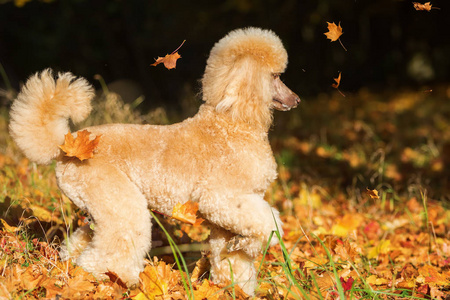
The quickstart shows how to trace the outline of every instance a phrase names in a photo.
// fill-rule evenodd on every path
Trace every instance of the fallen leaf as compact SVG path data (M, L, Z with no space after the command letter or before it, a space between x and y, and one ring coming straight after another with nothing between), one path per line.
M354 279L351 277L347 279L347 281L342 277L340 277L340 279L342 286L344 290L344 292L346 292L350 290L351 290L351 289L353 285Z
M115 272L109 271L105 273L109 278L111 282L115 283L122 288L126 290L127 288L126 284L123 281Z
M374 189L375 190L371 190L367 188L366 189L367 196L368 194L370 198L373 199L379 199L378 191Z
M178 51L185 42L184 40L181 45L174 51L170 54L168 54L164 57L158 57L152 65L151 63L151 66L155 66L161 63L163 63L166 68L170 70L176 68L176 63L179 58L181 58L177 51Z
M196 263L193 271L190 278L191 282L194 282L198 280L202 279L203 276L208 272L210 268L210 264L209 260L206 256L202 256Z
M448 276L442 272L439 271L439 269L433 266L429 265L424 265L423 267L419 268L419 270L418 271L420 275L424 277L424 282L431 285L436 286L445 286L449 284L450 280L450 276Z
M161 295L168 295L179 283L180 279L180 275L178 271L172 270L172 268L164 262L158 262L155 257L153 264L146 266L144 270L140 275L141 285L141 292L133 299L155 299L156 296Z
M91 132L85 130L77 132L77 136L75 139L70 132L65 135L65 140L64 144L59 146L60 149L66 153L65 156L70 157L75 157L82 161L93 157L94 151L98 145L101 135L97 136L92 140L90 138Z
M0 220L3 226L6 230L7 232L14 233L20 230L21 229L20 225L19 227L10 226L5 220L1 219Z
M331 230L332 234L337 236L344 237L356 230L359 227L363 220L363 217L358 214L347 214L335 224L333 226Z
M173 218L183 222L188 223L192 225L199 225L205 220L201 218L197 219L196 214L198 210L198 204L197 202L187 201L187 202L183 204L177 203L173 209L172 215L172 219Z
M375 285L377 286L381 285L386 284L389 282L388 280L384 278L380 278L375 275L370 275L366 280L367 283L371 285Z
M194 299L205 299L218 300L219 298L223 293L219 287L214 285L211 285L209 281L206 278L199 287L198 285L194 291Z
M389 240L385 240L383 241L382 241L376 246L372 248L369 252L367 256L369 259L376 258L377 258L379 254L384 254L388 253L391 249L391 241Z

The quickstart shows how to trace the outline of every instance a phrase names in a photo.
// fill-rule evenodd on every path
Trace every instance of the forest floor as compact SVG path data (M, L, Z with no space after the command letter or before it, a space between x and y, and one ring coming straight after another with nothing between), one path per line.
M281 244L268 249L256 262L259 284L255 299L450 299L450 142L450 88L442 86L432 90L410 90L376 93L366 90L344 97L338 93L320 95L314 99L303 101L298 108L288 113L277 112L270 137L279 167L279 177L267 192L266 200L281 211L284 233ZM182 253L188 273L175 262L181 258L171 254L167 235L155 224L153 247L138 287L129 290L112 272L109 280L100 281L71 262L60 262L58 248L62 240L85 221L84 213L76 208L57 188L53 166L38 166L23 157L8 135L8 109L0 109L0 299L248 299L234 282L226 286L215 285L209 280L207 250L200 252L197 244L208 237L208 228L189 225L155 214ZM89 124L113 121L139 123L144 121L166 122L160 110L145 116L134 113L130 105L124 105L115 94L106 94L97 100L98 111L91 116Z

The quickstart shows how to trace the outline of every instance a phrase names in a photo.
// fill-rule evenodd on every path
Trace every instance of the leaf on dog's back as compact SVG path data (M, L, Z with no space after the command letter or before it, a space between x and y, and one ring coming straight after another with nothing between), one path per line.
M91 132L84 130L77 133L77 137L75 139L70 132L65 135L65 140L64 144L59 146L60 149L65 152L65 156L70 157L75 157L82 161L93 157L94 151L98 145L101 135L97 136L92 140L90 138Z
M198 210L198 203L190 201L187 201L185 204L177 203L173 209L172 216L172 218L176 219L183 222L188 223L192 225L199 225L205 220L201 218L197 219L196 214Z

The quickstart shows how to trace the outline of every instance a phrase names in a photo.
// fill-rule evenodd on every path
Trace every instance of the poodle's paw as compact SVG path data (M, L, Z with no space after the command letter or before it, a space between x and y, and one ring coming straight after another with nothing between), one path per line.
M76 259L88 245L91 241L93 232L88 224L79 228L68 238L63 242L60 248L59 254L62 261L66 261L70 259Z
M59 251L59 254L61 261L66 261L70 259L71 257L71 256L67 247L65 244L62 244Z
M133 261L125 259L119 259L106 255L100 256L95 249L87 249L76 259L76 264L82 267L86 271L92 273L97 279L102 280L110 278L107 273L111 272L119 278L129 287L130 287L139 283L139 275L143 270L143 262L138 264L138 261Z

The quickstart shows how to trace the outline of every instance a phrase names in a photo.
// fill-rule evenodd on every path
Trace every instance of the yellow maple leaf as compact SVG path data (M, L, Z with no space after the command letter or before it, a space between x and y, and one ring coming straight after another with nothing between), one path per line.
M77 132L77 136L75 139L70 132L65 135L65 140L64 144L59 146L60 149L65 152L65 156L70 157L75 157L82 161L93 157L94 151L98 145L101 135L97 136L92 140L90 138L91 132L85 130Z
M6 231L12 233L19 231L21 229L20 225L19 227L11 226L4 220L2 219L0 219L1 222Z
M198 204L197 202L187 201L185 204L177 203L173 209L172 215L172 219L173 218L183 222L188 223L192 225L199 225L205 220L201 218L197 219L196 214L198 210Z
M385 240L381 242L377 245L378 246L373 247L369 252L367 256L369 259L376 258L377 258L379 254L384 254L388 253L391 249L391 244L390 240Z
M337 236L344 237L355 230L359 227L363 220L363 219L360 215L356 214L347 214L335 224L333 226L331 230L332 234Z
M389 280L388 280L384 278L377 277L376 275L371 275L366 279L366 283L370 284L371 285L378 285L376 286L383 285L389 283Z
M446 275L444 272L433 266L429 265L423 265L425 266L419 268L418 272L420 274L418 278L422 276L423 276L424 282L431 285L438 286L445 286L449 284L450 280L450 276Z
M200 286L196 286L196 288L194 291L194 299L201 299L216 300L220 298L219 296L223 296L223 292L217 285L213 285L206 279L205 278Z
M155 299L156 296L161 295L167 295L174 288L179 284L180 277L178 271L174 271L171 267L164 262L158 262L155 257L153 264L146 266L144 270L140 275L141 287L141 292L132 299Z

